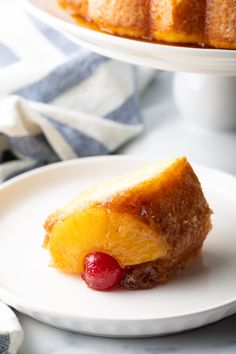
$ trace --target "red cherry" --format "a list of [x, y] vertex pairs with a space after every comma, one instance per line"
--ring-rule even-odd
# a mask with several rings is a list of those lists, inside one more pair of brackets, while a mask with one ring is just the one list
[[98, 290], [109, 290], [119, 285], [123, 276], [123, 270], [120, 266], [116, 259], [109, 255], [105, 253], [99, 252], [94, 252], [96, 253], [91, 253], [86, 256], [84, 266], [84, 271], [82, 277], [88, 286], [93, 289]]

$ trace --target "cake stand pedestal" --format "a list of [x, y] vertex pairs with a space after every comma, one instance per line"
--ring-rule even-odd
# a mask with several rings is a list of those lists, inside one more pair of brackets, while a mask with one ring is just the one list
[[187, 124], [189, 124], [206, 129], [215, 130], [235, 130], [236, 126], [236, 77], [219, 76], [213, 75], [183, 73], [176, 73], [173, 82], [173, 93], [176, 104], [181, 115]]

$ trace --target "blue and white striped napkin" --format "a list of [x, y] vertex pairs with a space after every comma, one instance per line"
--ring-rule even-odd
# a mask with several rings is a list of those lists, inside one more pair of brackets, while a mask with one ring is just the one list
[[24, 13], [13, 1], [3, 1], [0, 5], [0, 181], [6, 180], [22, 172], [56, 161], [80, 157], [113, 153], [123, 144], [141, 132], [142, 128], [138, 105], [138, 98], [140, 91], [144, 89], [150, 80], [152, 75], [150, 70], [138, 69], [126, 64], [103, 57], [80, 48], [63, 35]]
[[[113, 153], [123, 144], [140, 133], [142, 128], [138, 105], [139, 94], [151, 80], [152, 74], [150, 70], [138, 69], [126, 64], [103, 57], [82, 49], [58, 32], [50, 28], [24, 13], [16, 4], [14, 0], [0, 1], [0, 182], [37, 167], [58, 161], [80, 157]], [[18, 321], [12, 312], [4, 305], [0, 305], [0, 353], [11, 354], [16, 353], [22, 339], [22, 334]]]

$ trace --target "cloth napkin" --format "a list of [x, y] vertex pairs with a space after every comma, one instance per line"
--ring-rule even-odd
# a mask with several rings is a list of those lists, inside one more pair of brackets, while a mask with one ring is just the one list
[[23, 340], [23, 333], [19, 323], [15, 315], [12, 310], [1, 302], [0, 303], [0, 353], [3, 354], [16, 354]]
[[12, 1], [2, 1], [0, 7], [0, 181], [4, 181], [21, 173], [52, 162], [80, 157], [113, 153], [123, 144], [140, 133], [142, 128], [139, 112], [138, 101], [139, 94], [150, 81], [152, 74], [150, 70], [142, 69], [95, 54], [80, 48], [74, 43], [58, 32], [26, 14]]
[[[25, 171], [57, 161], [87, 156], [113, 153], [124, 143], [138, 135], [142, 130], [142, 126], [138, 104], [139, 95], [149, 83], [152, 77], [152, 71], [144, 69], [139, 69], [126, 64], [103, 57], [80, 48], [62, 34], [26, 14], [13, 0], [0, 1], [0, 183]], [[22, 331], [18, 322], [12, 311], [0, 303], [0, 353], [12, 354], [16, 353], [22, 340]]]

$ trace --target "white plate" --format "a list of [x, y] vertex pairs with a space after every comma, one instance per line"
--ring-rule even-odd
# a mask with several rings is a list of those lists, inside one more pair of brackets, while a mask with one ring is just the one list
[[235, 215], [236, 205], [236, 178], [215, 170], [202, 167], [195, 167], [214, 213], [213, 220], [214, 228], [205, 243], [202, 258], [175, 280], [164, 286], [144, 291], [126, 291], [98, 292], [90, 290], [79, 277], [66, 275], [48, 266], [49, 254], [41, 247], [44, 237], [43, 222], [48, 214], [74, 197], [86, 187], [94, 183], [137, 168], [144, 164], [148, 160], [125, 156], [107, 157], [88, 158], [55, 164], [23, 175], [1, 186], [0, 193], [0, 299], [20, 311], [51, 325], [89, 334], [112, 336], [148, 336], [165, 334], [193, 328], [213, 322], [236, 312], [236, 219]]
[[100, 54], [123, 61], [164, 70], [185, 71], [200, 73], [208, 73], [226, 75], [236, 75], [236, 50], [209, 49], [185, 47], [152, 43], [129, 39], [100, 32], [86, 28], [75, 23], [69, 15], [64, 11], [58, 7], [57, 0], [19, 0], [25, 9], [49, 25], [62, 31], [69, 36], [72, 40], [85, 47]]

